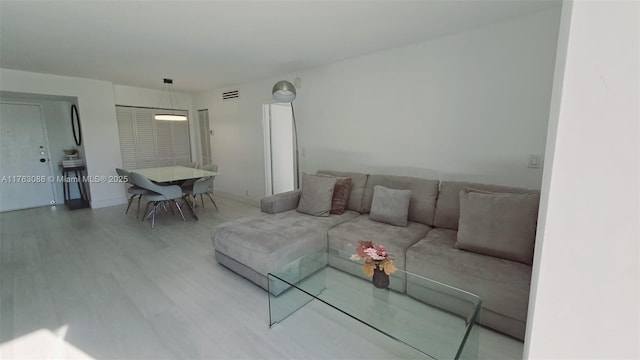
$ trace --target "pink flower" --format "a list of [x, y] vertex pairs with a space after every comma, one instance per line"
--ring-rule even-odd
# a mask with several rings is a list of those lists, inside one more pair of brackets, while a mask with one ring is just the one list
[[375, 248], [368, 248], [363, 251], [374, 260], [382, 260], [386, 257], [380, 255]]
[[358, 248], [356, 250], [357, 255], [362, 258], [364, 258], [366, 255], [364, 251], [366, 250], [364, 249], [371, 248], [373, 245], [374, 244], [370, 241], [361, 240], [360, 239]]
[[365, 240], [359, 240], [356, 249], [356, 253], [351, 256], [351, 261], [356, 261], [365, 260], [362, 264], [363, 272], [368, 276], [373, 276], [374, 268], [377, 267], [389, 274], [393, 273], [396, 269], [393, 264], [395, 257], [388, 254], [382, 245], [375, 244], [371, 241]]
[[374, 244], [373, 243], [373, 248], [375, 249], [378, 254], [384, 257], [388, 256], [387, 255], [386, 251], [382, 245]]

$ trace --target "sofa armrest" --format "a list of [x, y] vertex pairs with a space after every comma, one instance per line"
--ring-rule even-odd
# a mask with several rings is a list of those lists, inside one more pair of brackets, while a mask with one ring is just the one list
[[297, 208], [298, 204], [301, 194], [301, 189], [291, 191], [270, 196], [261, 199], [261, 211], [266, 213], [273, 214], [290, 210]]

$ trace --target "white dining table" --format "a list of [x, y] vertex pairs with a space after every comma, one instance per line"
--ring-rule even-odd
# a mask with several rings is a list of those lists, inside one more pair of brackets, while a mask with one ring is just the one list
[[220, 175], [220, 173], [216, 172], [198, 169], [182, 166], [166, 166], [162, 167], [145, 168], [129, 170], [142, 175], [155, 182], [162, 183], [185, 180], [202, 178]]
[[[220, 175], [220, 173], [216, 172], [198, 169], [182, 166], [165, 166], [163, 167], [133, 169], [129, 171], [140, 174], [157, 183], [167, 183], [186, 180], [203, 178]], [[195, 220], [198, 220], [198, 217], [188, 201], [184, 201], [189, 211]]]

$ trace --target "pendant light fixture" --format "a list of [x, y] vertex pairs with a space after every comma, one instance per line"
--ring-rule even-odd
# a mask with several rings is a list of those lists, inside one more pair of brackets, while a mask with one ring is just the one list
[[171, 79], [164, 78], [163, 81], [164, 82], [162, 91], [160, 99], [160, 105], [162, 102], [163, 96], [167, 87], [168, 89], [170, 105], [170, 113], [167, 112], [163, 113], [158, 113], [154, 115], [155, 120], [168, 121], [186, 121], [187, 119], [186, 115], [175, 114], [175, 110], [173, 104], [173, 99], [176, 98], [176, 106], [177, 104], [177, 99], [175, 96], [173, 86], [173, 80]]
[[281, 80], [274, 85], [272, 89], [272, 94], [275, 100], [284, 103], [292, 103], [296, 96], [296, 89], [294, 85], [290, 82], [285, 80]]

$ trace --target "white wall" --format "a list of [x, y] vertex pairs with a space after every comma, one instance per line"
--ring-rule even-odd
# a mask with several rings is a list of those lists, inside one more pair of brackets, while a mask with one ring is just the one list
[[[0, 91], [70, 97], [77, 98], [80, 118], [82, 126], [82, 134], [88, 175], [94, 177], [115, 175], [114, 169], [121, 166], [121, 162], [113, 92], [113, 87], [110, 82], [79, 78], [36, 73], [4, 69], [0, 69]], [[91, 207], [96, 208], [123, 203], [125, 199], [121, 184], [105, 182], [94, 182], [89, 184], [91, 196]]]
[[563, 12], [548, 142], [534, 263], [527, 335], [525, 341], [525, 357], [533, 359], [640, 358], [640, 97], [640, 3], [636, 1], [577, 1], [566, 3]]
[[238, 200], [256, 204], [265, 193], [264, 162], [264, 147], [262, 125], [263, 114], [262, 109], [263, 104], [272, 102], [270, 90], [273, 84], [272, 79], [241, 87], [242, 91], [240, 99], [235, 101], [221, 101], [221, 90], [199, 93], [194, 96], [194, 108], [199, 109], [209, 109], [210, 127], [213, 132], [211, 139], [212, 153], [212, 163], [218, 164], [218, 170], [222, 174], [216, 177], [215, 186], [216, 190]]
[[236, 102], [221, 102], [218, 91], [199, 94], [193, 100], [197, 108], [209, 108], [213, 133], [213, 156], [225, 175], [216, 180], [216, 187], [224, 192], [242, 196], [249, 190], [249, 198], [256, 200], [264, 195], [263, 153], [261, 128], [262, 104], [271, 101], [271, 88], [277, 80], [301, 77], [302, 83], [294, 104], [300, 139], [301, 171], [314, 172], [320, 168], [355, 170], [374, 173], [402, 174], [454, 180], [459, 179], [533, 188], [541, 187], [542, 169], [527, 169], [528, 154], [544, 155], [559, 17], [557, 9], [410, 46], [375, 53], [292, 74], [239, 85], [241, 99]]
[[527, 169], [528, 154], [544, 154], [544, 149], [559, 17], [557, 11], [522, 18], [411, 46], [379, 53], [338, 63], [304, 74], [304, 86], [297, 102], [302, 144], [306, 149], [307, 157], [302, 167], [311, 170], [319, 168], [372, 169], [388, 174], [403, 173], [422, 175], [444, 179], [468, 180], [534, 188], [540, 188], [542, 169]]
[[[115, 103], [117, 105], [158, 108], [171, 108], [171, 104], [169, 100], [169, 93], [167, 90], [163, 95], [161, 90], [133, 87], [114, 84], [113, 87]], [[186, 110], [188, 114], [191, 150], [193, 161], [202, 161], [199, 144], [199, 132], [197, 113], [193, 108], [191, 93], [174, 92], [175, 96], [173, 106], [177, 109]], [[162, 103], [159, 102], [162, 96]]]

